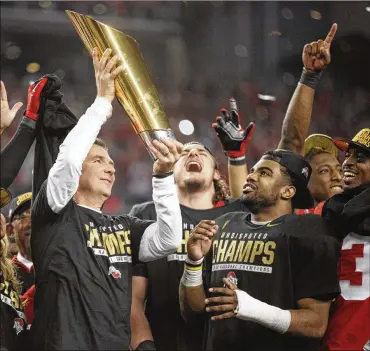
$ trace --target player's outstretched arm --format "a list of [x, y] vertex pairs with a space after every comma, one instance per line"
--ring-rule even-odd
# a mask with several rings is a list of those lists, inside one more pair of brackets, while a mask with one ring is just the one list
[[333, 24], [325, 40], [319, 40], [305, 45], [303, 49], [302, 58], [304, 68], [301, 78], [293, 95], [290, 102], [283, 122], [281, 138], [278, 148], [292, 151], [301, 154], [303, 151], [305, 139], [307, 137], [310, 124], [314, 99], [315, 89], [319, 81], [322, 71], [331, 62], [330, 48], [337, 29], [337, 24]]
[[214, 220], [203, 220], [195, 227], [191, 233], [187, 243], [187, 256], [185, 263], [183, 276], [180, 283], [179, 290], [180, 307], [182, 315], [185, 320], [191, 320], [196, 315], [205, 311], [205, 299], [206, 297], [202, 278], [204, 257], [210, 250], [212, 242], [212, 238], [219, 228]]
[[107, 49], [99, 61], [97, 49], [93, 51], [93, 58], [97, 89], [97, 96], [94, 103], [88, 108], [85, 114], [81, 117], [76, 125], [67, 136], [62, 144], [56, 161], [49, 173], [47, 181], [47, 200], [50, 207], [55, 213], [59, 213], [67, 204], [77, 191], [83, 163], [99, 132], [102, 126], [112, 114], [112, 102], [115, 96], [115, 90], [114, 81], [117, 76], [123, 69], [123, 65], [114, 68], [118, 59], [117, 55], [110, 59], [111, 50]]
[[[39, 117], [38, 110], [39, 112], [41, 94], [47, 82], [47, 78], [44, 77], [36, 83], [29, 86], [28, 93], [27, 107], [21, 122], [17, 129], [16, 133], [13, 137], [1, 152], [0, 160], [1, 170], [0, 185], [4, 188], [8, 188], [13, 183], [36, 137], [36, 124]], [[14, 105], [12, 109], [9, 108], [7, 93], [4, 83], [1, 80], [1, 105], [0, 126], [1, 134], [12, 122], [16, 114], [23, 104], [19, 102]]]
[[154, 140], [149, 147], [157, 159], [154, 163], [153, 168], [153, 177], [152, 181], [153, 189], [153, 200], [157, 216], [157, 221], [145, 229], [140, 243], [139, 256], [140, 261], [147, 262], [164, 257], [174, 252], [181, 245], [182, 235], [182, 216], [173, 174], [173, 168], [180, 156], [183, 146], [180, 142], [172, 139], [161, 139], [161, 141]]

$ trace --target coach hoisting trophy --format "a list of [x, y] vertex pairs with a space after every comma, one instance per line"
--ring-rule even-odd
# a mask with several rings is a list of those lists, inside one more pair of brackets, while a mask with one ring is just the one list
[[123, 71], [119, 74], [115, 82], [116, 86], [116, 96], [119, 102], [127, 113], [136, 132], [143, 142], [152, 158], [155, 159], [154, 155], [150, 150], [148, 146], [153, 139], [159, 139], [164, 137], [176, 139], [174, 135], [159, 98], [157, 90], [152, 81], [151, 76], [147, 68], [137, 42], [131, 37], [109, 26], [95, 20], [90, 17], [71, 11], [66, 11], [67, 14], [77, 32], [90, 53], [96, 46], [102, 55], [106, 49], [111, 48], [115, 54], [119, 54], [119, 59], [125, 67]]

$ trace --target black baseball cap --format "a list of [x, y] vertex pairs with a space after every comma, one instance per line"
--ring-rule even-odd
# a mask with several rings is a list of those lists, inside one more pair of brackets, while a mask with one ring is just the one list
[[350, 146], [355, 146], [353, 147], [359, 148], [363, 150], [368, 154], [370, 154], [370, 128], [364, 128], [357, 133], [352, 140], [344, 139], [339, 139], [341, 138], [334, 139], [334, 143], [339, 150], [346, 152]]
[[264, 153], [261, 159], [266, 159], [274, 161], [278, 163], [282, 166], [286, 168], [290, 175], [294, 183], [296, 189], [296, 193], [294, 197], [294, 207], [300, 209], [305, 209], [312, 208], [314, 204], [313, 199], [307, 186], [311, 176], [312, 169], [307, 159], [300, 155], [296, 153], [290, 151], [282, 150], [277, 150]]
[[10, 222], [12, 221], [14, 216], [19, 213], [26, 210], [31, 207], [32, 192], [28, 192], [20, 195], [14, 198], [10, 204], [9, 215]]
[[205, 149], [213, 156], [212, 152], [211, 151], [206, 145], [196, 141], [190, 141], [192, 142], [185, 143], [183, 146], [185, 147], [191, 145], [198, 145], [204, 147], [204, 149]]

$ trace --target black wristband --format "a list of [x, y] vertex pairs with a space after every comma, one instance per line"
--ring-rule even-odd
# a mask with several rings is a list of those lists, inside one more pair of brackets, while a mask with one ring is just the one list
[[135, 350], [138, 351], [143, 351], [156, 350], [156, 348], [154, 342], [155, 341], [149, 340], [145, 340], [140, 343]]
[[304, 68], [299, 82], [315, 90], [318, 83], [321, 77], [322, 73], [322, 71], [309, 71]]
[[244, 156], [239, 156], [241, 157], [234, 158], [228, 157], [228, 164], [231, 165], [235, 166], [246, 165], [246, 157]]
[[169, 176], [173, 175], [173, 171], [170, 172], [162, 174], [154, 174], [153, 172], [152, 176], [156, 178], [165, 178]]

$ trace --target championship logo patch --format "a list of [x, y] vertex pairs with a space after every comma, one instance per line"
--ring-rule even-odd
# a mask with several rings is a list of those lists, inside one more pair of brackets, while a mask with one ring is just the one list
[[231, 283], [235, 285], [236, 287], [238, 283], [238, 278], [236, 276], [235, 272], [231, 272], [233, 271], [229, 272], [228, 273], [226, 279]]
[[14, 320], [14, 324], [13, 328], [15, 329], [17, 336], [22, 330], [23, 332], [24, 325], [25, 323], [23, 319], [19, 318], [15, 318]]
[[121, 278], [121, 272], [114, 267], [112, 266], [109, 267], [108, 275], [112, 275], [113, 277], [113, 278], [117, 279]]

